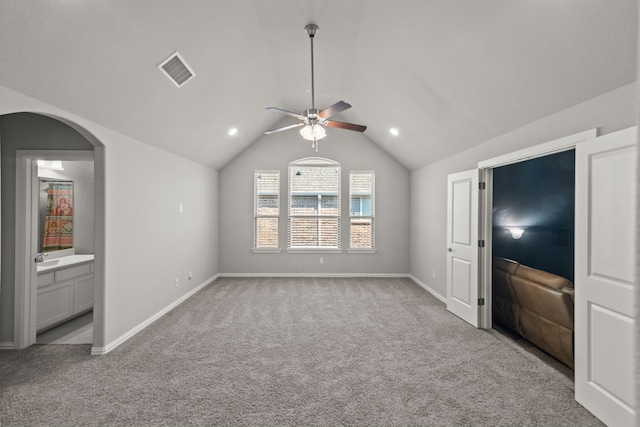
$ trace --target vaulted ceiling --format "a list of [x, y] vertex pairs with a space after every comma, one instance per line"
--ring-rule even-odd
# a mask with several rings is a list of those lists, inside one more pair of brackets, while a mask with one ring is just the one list
[[[316, 108], [324, 108], [341, 99], [354, 106], [334, 118], [369, 125], [364, 135], [412, 170], [636, 80], [637, 0], [182, 0], [1, 0], [0, 5], [0, 84], [155, 146], [218, 169], [252, 143], [263, 137], [263, 131], [289, 122], [264, 108], [271, 105], [300, 113], [311, 106], [309, 40], [303, 27], [311, 22], [321, 27], [314, 43]], [[178, 89], [156, 66], [177, 50], [197, 75]], [[329, 139], [338, 141], [347, 131], [329, 128]], [[227, 135], [231, 126], [240, 129], [234, 137]], [[388, 132], [394, 126], [401, 132], [396, 138]]]

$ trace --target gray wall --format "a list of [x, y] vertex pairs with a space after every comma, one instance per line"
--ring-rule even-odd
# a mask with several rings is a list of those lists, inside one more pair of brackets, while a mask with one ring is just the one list
[[[73, 223], [73, 239], [74, 249], [76, 254], [94, 254], [94, 243], [94, 161], [63, 161], [64, 171], [59, 171], [51, 170], [44, 168], [39, 168], [38, 176], [42, 178], [66, 180], [73, 181], [74, 194]], [[40, 223], [43, 224], [46, 213], [46, 201], [47, 197], [46, 192], [40, 192], [40, 200], [44, 199], [39, 216]], [[43, 188], [47, 188], [46, 183]]]
[[411, 172], [411, 214], [410, 271], [412, 275], [443, 297], [446, 297], [446, 238], [447, 176], [452, 173], [477, 168], [478, 162], [593, 128], [600, 128], [600, 135], [637, 125], [635, 107], [636, 107], [635, 84], [631, 84], [520, 128], [467, 150]]
[[[106, 260], [105, 307], [107, 343], [117, 339], [213, 277], [218, 273], [218, 172], [214, 170], [111, 131], [101, 131], [97, 138], [106, 145]], [[179, 212], [179, 204], [183, 204], [183, 212]], [[179, 279], [180, 286], [175, 286], [175, 279]], [[192, 279], [188, 280], [188, 272], [192, 272]]]
[[[409, 268], [409, 171], [359, 133], [334, 129], [329, 129], [327, 138], [321, 141], [318, 154], [311, 147], [311, 143], [302, 139], [298, 131], [292, 130], [262, 137], [223, 168], [220, 173], [220, 271], [225, 274], [406, 274]], [[286, 252], [288, 168], [289, 162], [306, 157], [322, 157], [340, 162], [342, 170], [342, 254], [306, 254]], [[254, 254], [251, 250], [253, 242], [253, 172], [257, 170], [281, 170], [281, 180], [280, 245], [283, 251], [277, 254]], [[348, 192], [349, 172], [356, 170], [375, 170], [376, 254], [355, 254], [345, 252], [349, 245], [348, 210]], [[319, 257], [324, 258], [324, 264], [319, 264]]]
[[0, 219], [1, 223], [1, 255], [0, 330], [0, 342], [11, 342], [13, 338], [15, 263], [15, 206], [16, 150], [93, 150], [92, 144], [74, 130], [59, 121], [39, 115], [26, 113], [18, 113], [0, 116], [1, 189]]

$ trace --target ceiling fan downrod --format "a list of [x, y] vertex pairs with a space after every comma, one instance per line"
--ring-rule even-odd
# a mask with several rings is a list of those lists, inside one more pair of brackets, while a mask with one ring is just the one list
[[316, 24], [309, 24], [305, 26], [305, 30], [310, 38], [311, 56], [311, 87], [312, 105], [312, 109], [315, 110], [315, 101], [314, 78], [314, 56], [313, 41], [316, 33], [318, 32], [319, 28]]

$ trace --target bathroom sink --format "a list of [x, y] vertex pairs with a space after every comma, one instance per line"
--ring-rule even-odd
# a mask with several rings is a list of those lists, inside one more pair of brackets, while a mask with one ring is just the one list
[[69, 267], [79, 264], [93, 262], [94, 256], [93, 254], [73, 254], [75, 255], [70, 255], [52, 259], [41, 262], [36, 262], [36, 269], [38, 273], [53, 270]]
[[60, 260], [58, 259], [55, 259], [51, 260], [38, 263], [37, 264], [38, 267], [49, 267], [54, 266], [58, 264]]

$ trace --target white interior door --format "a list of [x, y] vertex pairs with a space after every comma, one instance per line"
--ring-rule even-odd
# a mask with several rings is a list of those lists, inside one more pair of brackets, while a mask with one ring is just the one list
[[576, 144], [576, 196], [575, 319], [575, 376], [576, 400], [609, 426], [635, 426], [634, 393], [635, 384], [634, 367], [634, 300], [635, 274], [635, 241], [636, 131], [635, 127]]
[[448, 175], [447, 251], [447, 309], [454, 314], [476, 327], [479, 327], [478, 286], [479, 242], [478, 238], [479, 220], [479, 169]]

